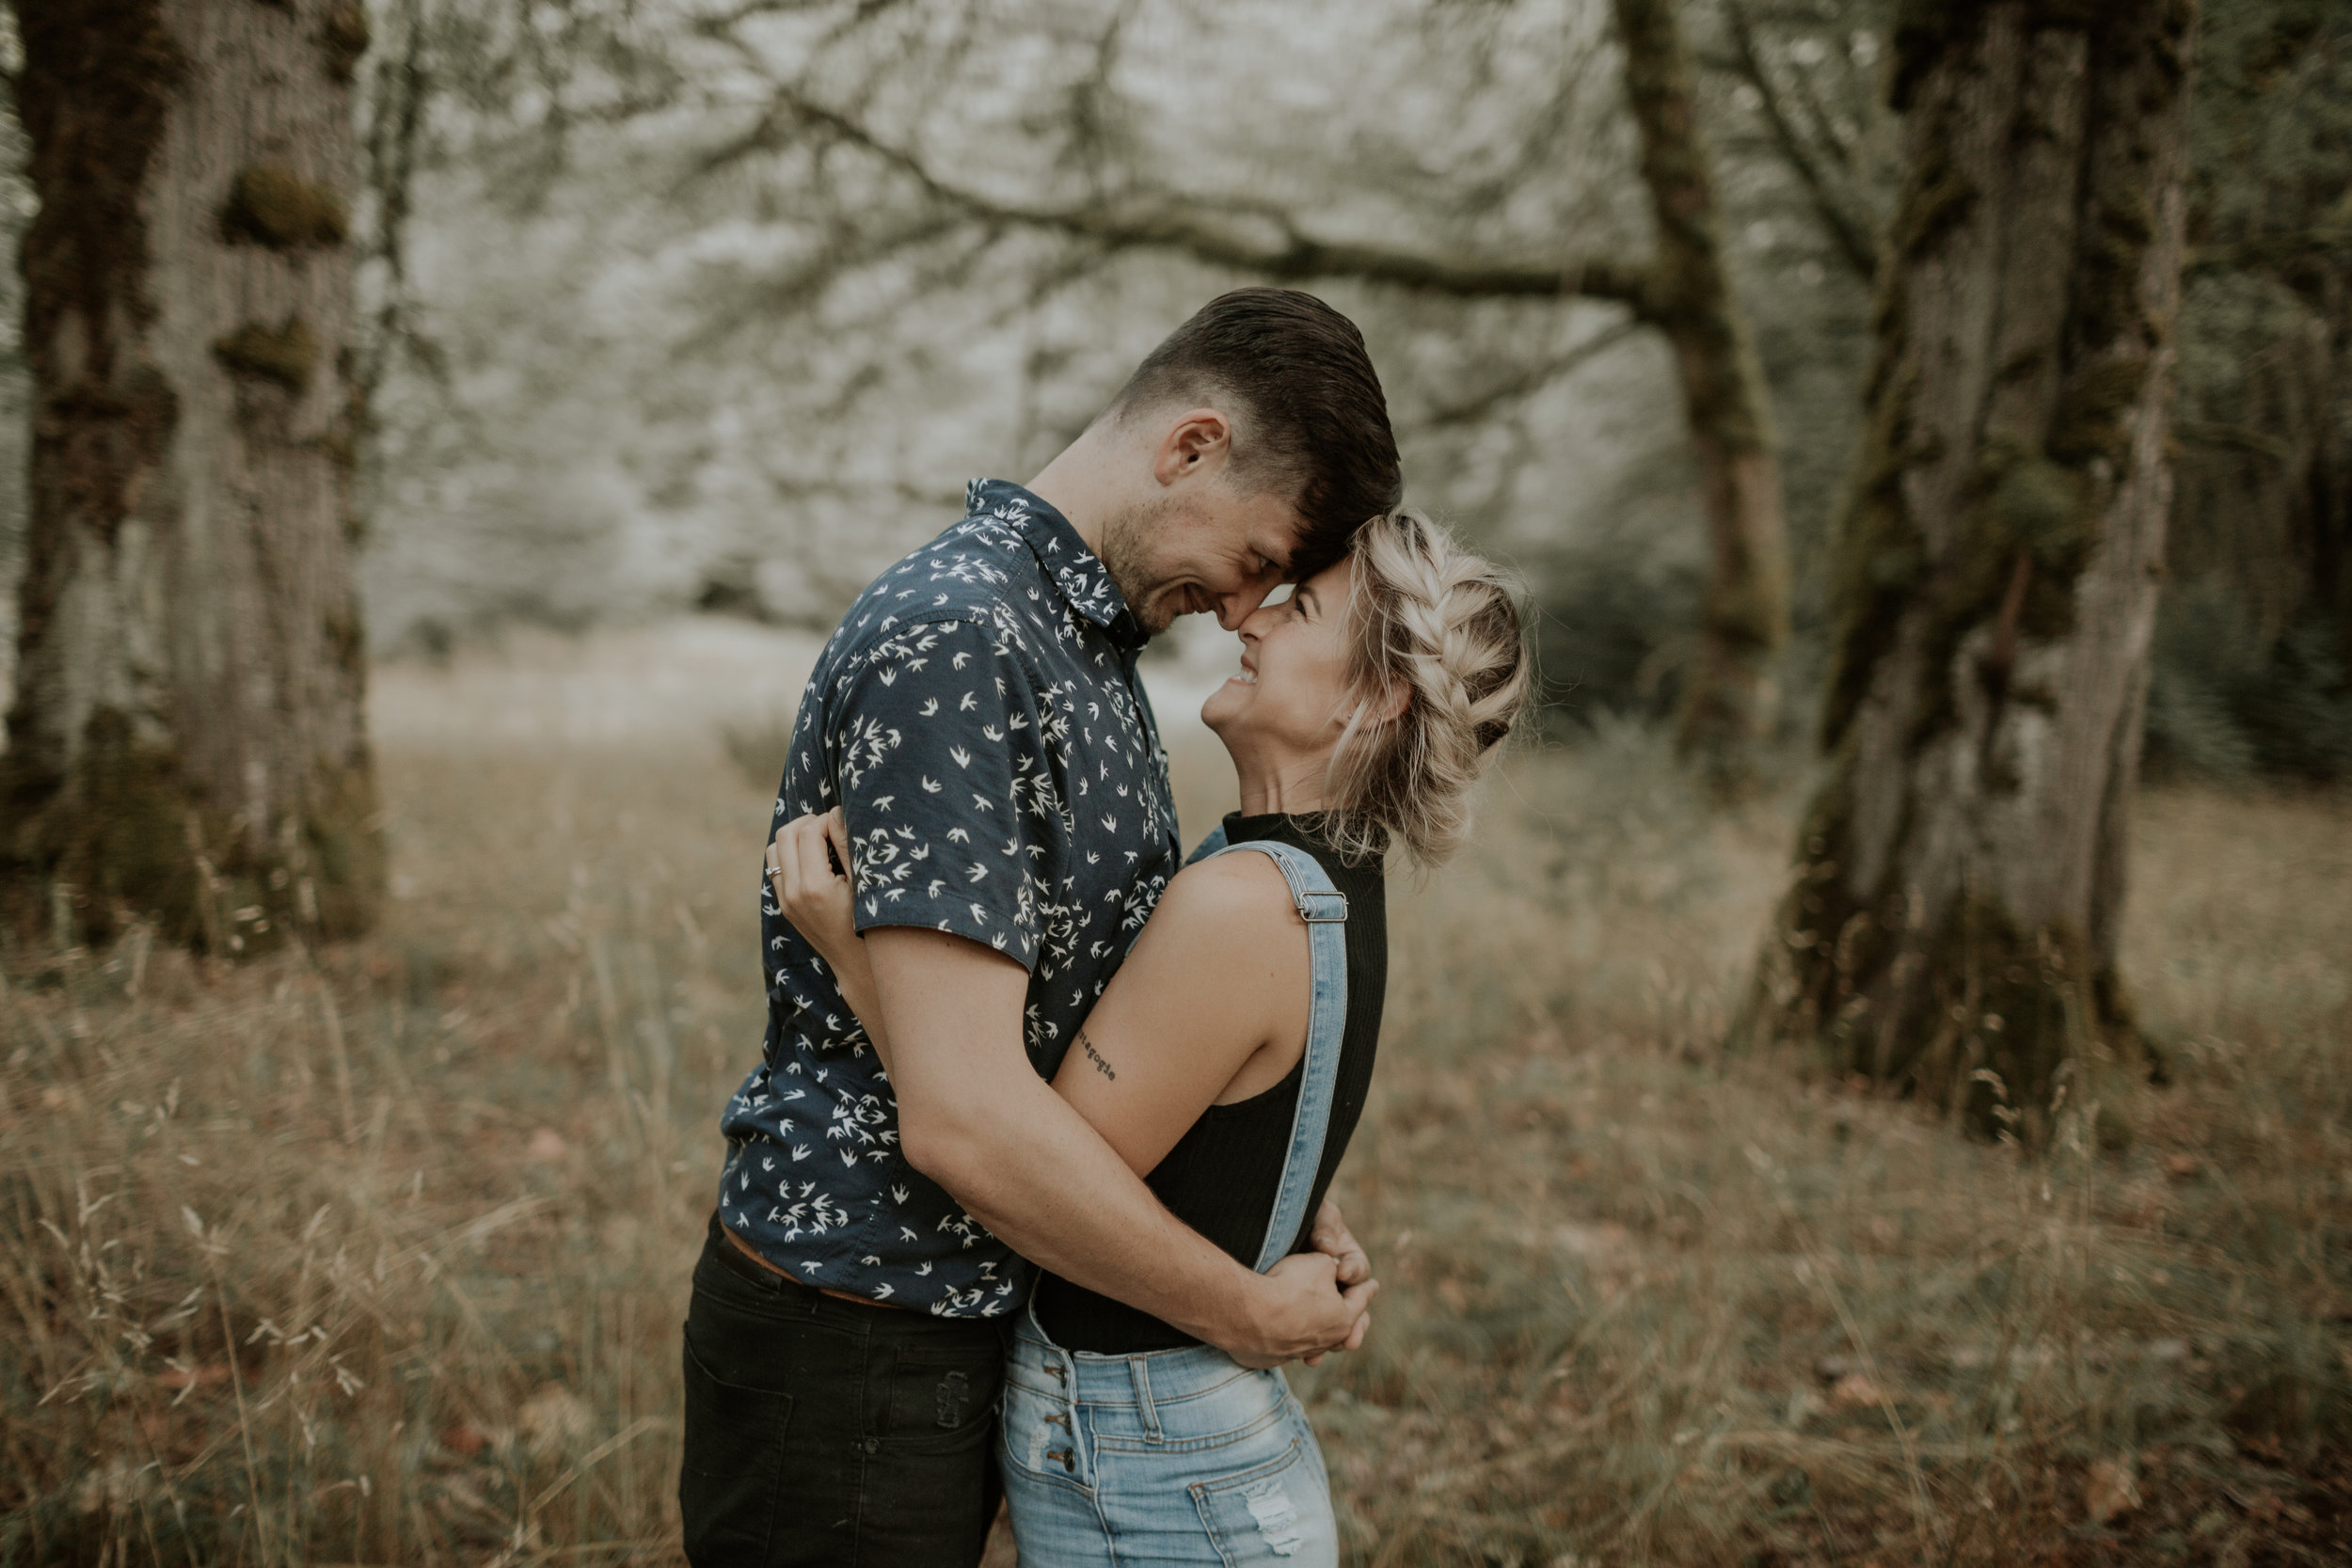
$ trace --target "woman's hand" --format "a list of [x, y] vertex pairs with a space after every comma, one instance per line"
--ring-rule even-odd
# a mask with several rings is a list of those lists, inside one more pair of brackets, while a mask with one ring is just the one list
[[854, 924], [852, 886], [840, 869], [852, 864], [843, 815], [838, 808], [823, 815], [798, 816], [778, 829], [767, 851], [768, 879], [784, 916], [832, 967], [849, 1000], [850, 971], [864, 972], [866, 954]]

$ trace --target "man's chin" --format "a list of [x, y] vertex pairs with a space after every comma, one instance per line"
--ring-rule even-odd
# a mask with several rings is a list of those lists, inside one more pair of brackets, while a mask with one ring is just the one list
[[1136, 612], [1136, 619], [1144, 631], [1151, 636], [1158, 636], [1168, 631], [1179, 615], [1193, 612], [1192, 596], [1189, 590], [1178, 589], [1159, 592], [1144, 598]]

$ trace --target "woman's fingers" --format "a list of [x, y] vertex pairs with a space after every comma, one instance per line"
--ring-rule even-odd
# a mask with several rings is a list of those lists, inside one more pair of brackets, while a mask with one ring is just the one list
[[790, 823], [778, 828], [765, 850], [765, 869], [771, 887], [780, 905], [785, 901], [786, 882], [783, 866]]
[[822, 817], [805, 817], [795, 825], [802, 830], [796, 836], [795, 847], [801, 884], [805, 895], [815, 897], [831, 891], [832, 884], [837, 880], [827, 861], [827, 837]]
[[829, 868], [846, 876], [853, 863], [844, 811], [836, 806], [819, 817], [824, 843], [831, 847], [834, 863]]
[[848, 839], [845, 823], [838, 809], [831, 813], [796, 817], [776, 830], [768, 848], [767, 872], [781, 912], [806, 937], [818, 942], [835, 926], [845, 924], [849, 884], [835, 863], [847, 863]]
[[774, 850], [773, 874], [777, 883], [779, 901], [788, 910], [799, 894], [801, 881], [799, 843], [803, 818], [797, 818], [778, 830], [772, 842]]

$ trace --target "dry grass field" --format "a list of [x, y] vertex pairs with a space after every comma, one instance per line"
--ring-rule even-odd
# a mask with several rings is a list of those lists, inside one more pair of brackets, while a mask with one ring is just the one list
[[[2352, 1561], [2352, 800], [2158, 790], [2142, 801], [2128, 962], [2143, 1014], [2169, 1044], [2171, 1086], [2093, 1070], [2050, 1153], [1990, 1147], [1785, 1059], [1726, 1059], [1715, 1046], [1775, 890], [1793, 798], [1722, 816], [1700, 809], [1645, 735], [1612, 731], [1518, 760], [1489, 796], [1483, 845], [1465, 863], [1393, 897], [1398, 945], [1381, 1079], [1339, 1193], [1386, 1282], [1367, 1348], [1297, 1377], [1327, 1441], [1352, 1561], [1364, 1564], [2286, 1563]], [[220, 966], [130, 939], [110, 951], [15, 947], [0, 968], [0, 1563], [524, 1564], [676, 1560], [677, 1327], [719, 1160], [714, 1115], [760, 1039], [752, 897], [768, 793], [729, 753], [761, 756], [813, 645], [703, 622], [381, 671], [373, 705], [397, 880], [384, 928], [365, 942]], [[1167, 712], [1189, 832], [1221, 806], [1223, 761], [1197, 726]]]

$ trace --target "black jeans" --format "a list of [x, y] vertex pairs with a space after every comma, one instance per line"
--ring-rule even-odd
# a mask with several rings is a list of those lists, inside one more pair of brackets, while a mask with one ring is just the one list
[[714, 1215], [695, 1275], [684, 1338], [685, 1427], [680, 1495], [686, 1556], [695, 1568], [974, 1568], [1002, 1494], [993, 1453], [1006, 1349], [1002, 1324], [843, 1302], [765, 1271], [732, 1246]]

